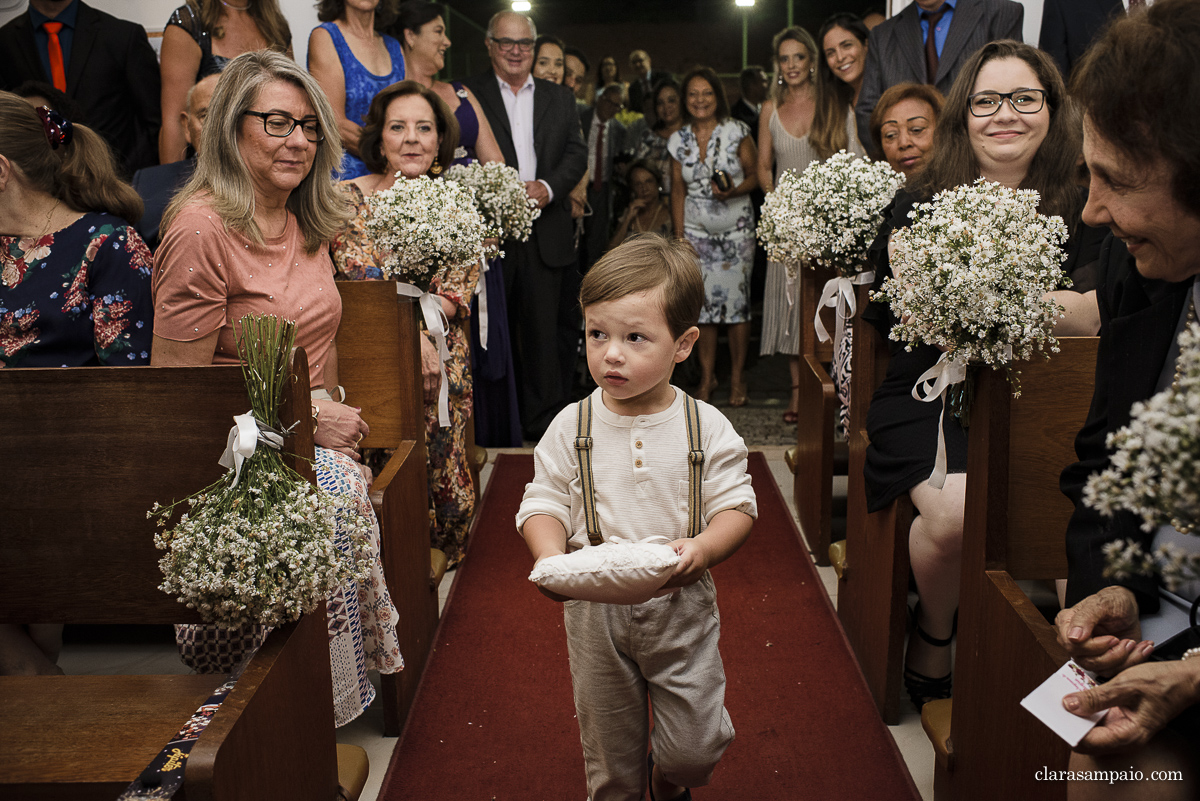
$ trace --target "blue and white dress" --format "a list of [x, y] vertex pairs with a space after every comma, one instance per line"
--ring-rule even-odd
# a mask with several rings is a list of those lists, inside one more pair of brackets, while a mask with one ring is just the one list
[[[328, 32], [333, 42], [343, 70], [345, 89], [345, 115], [350, 121], [362, 125], [373, 98], [382, 89], [405, 78], [405, 66], [400, 43], [393, 37], [383, 34], [383, 39], [391, 59], [392, 69], [387, 75], [376, 75], [365, 68], [354, 55], [340, 30], [334, 22], [326, 22], [318, 26]], [[338, 178], [346, 180], [366, 175], [369, 171], [361, 159], [347, 152], [344, 156]]]
[[746, 178], [738, 154], [742, 140], [749, 135], [749, 129], [743, 122], [730, 118], [718, 123], [708, 140], [706, 151], [702, 159], [695, 134], [688, 124], [669, 137], [667, 148], [670, 156], [680, 163], [687, 193], [684, 215], [684, 234], [697, 250], [705, 289], [705, 302], [699, 318], [699, 324], [740, 323], [750, 320], [750, 278], [755, 246], [755, 221], [750, 197], [744, 196], [725, 201], [714, 200], [711, 183], [714, 170], [725, 170], [735, 187]]

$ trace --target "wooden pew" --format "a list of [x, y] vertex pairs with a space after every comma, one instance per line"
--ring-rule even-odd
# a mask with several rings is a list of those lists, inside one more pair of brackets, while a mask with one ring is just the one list
[[1066, 783], [1037, 782], [1035, 775], [1040, 768], [1066, 769], [1070, 751], [1062, 740], [1020, 706], [1019, 701], [1066, 661], [1067, 655], [1057, 642], [1054, 629], [1015, 582], [1022, 580], [1052, 580], [1066, 577], [1065, 531], [1073, 506], [1059, 490], [1060, 471], [1075, 460], [1073, 440], [1085, 420], [1093, 392], [1097, 338], [1065, 338], [1058, 355], [1022, 365], [1021, 397], [1014, 400], [1003, 373], [987, 370], [978, 374], [970, 420], [963, 558], [953, 700], [928, 704], [922, 720], [936, 747], [935, 797], [939, 799], [1066, 799]]
[[421, 313], [416, 300], [397, 295], [394, 281], [350, 281], [337, 284], [343, 303], [343, 314], [337, 337], [340, 383], [345, 387], [347, 402], [362, 409], [361, 415], [370, 427], [370, 434], [361, 441], [362, 448], [394, 448], [393, 454], [372, 485], [372, 496], [380, 522], [382, 559], [389, 591], [401, 618], [397, 631], [405, 667], [401, 672], [381, 675], [386, 736], [400, 736], [433, 642], [439, 616], [436, 583], [432, 582], [428, 509], [429, 505], [418, 321]]
[[[794, 315], [791, 323], [800, 325], [800, 370], [799, 387], [800, 399], [796, 446], [788, 458], [794, 477], [793, 491], [800, 528], [818, 566], [829, 566], [829, 548], [832, 537], [832, 488], [834, 468], [834, 431], [838, 410], [835, 386], [827, 366], [833, 359], [833, 342], [819, 342], [815, 333], [814, 319], [822, 287], [835, 274], [830, 269], [801, 267], [797, 290], [798, 321]], [[834, 309], [822, 309], [822, 318], [831, 336], [836, 323]]]
[[[902, 664], [907, 614], [906, 603], [909, 581], [908, 536], [914, 509], [906, 493], [884, 510], [867, 515], [863, 468], [869, 439], [866, 432], [866, 419], [870, 400], [886, 374], [890, 359], [888, 343], [874, 326], [858, 317], [854, 321], [854, 339], [852, 347], [852, 399], [848, 428], [849, 460], [847, 492], [847, 525], [844, 560], [840, 568], [837, 611], [884, 722], [890, 725], [899, 723]], [[857, 307], [866, 308], [868, 287], [858, 287]]]
[[[181, 498], [213, 482], [224, 470], [217, 464], [234, 416], [250, 408], [239, 366], [182, 368], [139, 367], [0, 370], [0, 462], [10, 467], [0, 487], [0, 623], [199, 623], [199, 616], [156, 588], [162, 579], [153, 538], [156, 524], [145, 517], [153, 503]], [[112, 800], [134, 780], [225, 677], [221, 675], [0, 677], [0, 798]], [[186, 767], [184, 796], [191, 799], [332, 799], [338, 786], [328, 645], [323, 604], [316, 611], [271, 633], [193, 748]], [[282, 419], [301, 421], [288, 449], [312, 457], [307, 364], [303, 350], [297, 350]], [[293, 459], [293, 467], [312, 481], [310, 464]]]

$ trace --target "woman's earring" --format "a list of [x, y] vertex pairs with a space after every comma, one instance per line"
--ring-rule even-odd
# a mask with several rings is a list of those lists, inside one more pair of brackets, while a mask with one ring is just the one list
[[815, 68], [810, 68], [809, 72], [810, 74], [810, 78], [814, 76], [815, 74]]
[[439, 175], [443, 172], [443, 167], [439, 163], [436, 154], [430, 170], [433, 175]]
[[781, 73], [777, 75], [777, 82], [780, 86], [784, 85], [784, 79]]

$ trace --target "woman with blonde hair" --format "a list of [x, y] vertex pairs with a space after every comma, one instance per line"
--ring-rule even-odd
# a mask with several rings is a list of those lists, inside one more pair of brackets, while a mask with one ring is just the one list
[[[786, 171], [802, 173], [812, 161], [824, 160], [852, 142], [854, 153], [863, 152], [849, 126], [852, 119], [830, 99], [830, 88], [817, 79], [819, 65], [823, 60], [812, 36], [804, 28], [792, 27], [780, 32], [772, 39], [776, 76], [769, 99], [763, 104], [759, 121], [758, 178], [765, 193], [772, 192], [780, 176]], [[765, 293], [760, 355], [782, 353], [790, 355], [791, 390], [788, 407], [783, 414], [784, 423], [796, 424], [799, 412], [800, 346], [799, 338], [800, 324], [796, 305], [797, 291], [788, 287], [786, 268], [780, 263], [768, 262]], [[831, 135], [841, 131], [841, 139]]]
[[200, 79], [221, 71], [230, 60], [245, 52], [268, 48], [293, 55], [290, 27], [276, 0], [246, 0], [242, 3], [232, 3], [221, 0], [186, 0], [185, 4], [173, 11], [164, 29], [160, 56], [162, 121], [159, 137], [159, 161], [164, 164], [182, 160], [186, 157], [186, 141], [180, 115], [186, 110], [186, 93]]
[[[330, 652], [337, 726], [358, 717], [375, 696], [366, 670], [393, 672], [403, 667], [395, 631], [399, 618], [388, 594], [378, 553], [378, 528], [367, 492], [370, 470], [360, 469], [357, 444], [369, 429], [339, 387], [336, 335], [342, 312], [327, 244], [347, 225], [353, 211], [331, 178], [343, 155], [334, 112], [317, 82], [283, 53], [264, 50], [240, 55], [224, 71], [209, 106], [196, 171], [164, 213], [162, 242], [155, 255], [153, 365], [181, 366], [238, 363], [233, 322], [248, 313], [280, 315], [297, 322], [297, 344], [307, 351], [311, 376], [317, 480], [323, 489], [355, 498], [357, 512], [371, 523], [375, 559], [368, 579], [339, 586], [329, 598]], [[203, 673], [224, 671], [266, 634], [260, 626], [225, 633], [210, 626], [184, 626], [176, 631], [186, 662]]]

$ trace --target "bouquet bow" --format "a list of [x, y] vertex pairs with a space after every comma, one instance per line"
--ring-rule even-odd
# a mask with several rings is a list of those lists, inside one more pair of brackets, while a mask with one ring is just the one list
[[276, 450], [282, 450], [284, 436], [268, 427], [260, 427], [252, 411], [234, 417], [235, 424], [229, 432], [226, 448], [219, 461], [220, 466], [235, 469], [234, 487], [238, 483], [243, 463], [255, 453], [258, 443], [261, 442]]
[[854, 286], [873, 283], [874, 279], [874, 271], [863, 271], [851, 278], [841, 276], [833, 278], [826, 282], [819, 300], [814, 320], [814, 328], [820, 342], [830, 341], [830, 336], [821, 319], [820, 310], [826, 307], [833, 307], [836, 311], [836, 324], [833, 338], [836, 353], [844, 334], [845, 320], [853, 317], [856, 312], [856, 303]]
[[438, 299], [430, 293], [422, 290], [409, 283], [398, 281], [396, 285], [398, 295], [418, 298], [427, 329], [434, 337], [438, 349], [441, 375], [438, 403], [439, 423], [441, 427], [451, 426], [448, 401], [448, 379], [445, 366], [450, 354], [446, 341], [449, 323]]
[[947, 473], [947, 454], [943, 426], [945, 410], [945, 395], [951, 386], [967, 379], [967, 361], [949, 358], [949, 353], [943, 353], [937, 362], [928, 370], [919, 377], [912, 391], [912, 397], [918, 401], [929, 402], [943, 398], [943, 405], [938, 424], [938, 439], [934, 470], [928, 483], [938, 489], [942, 489]]

